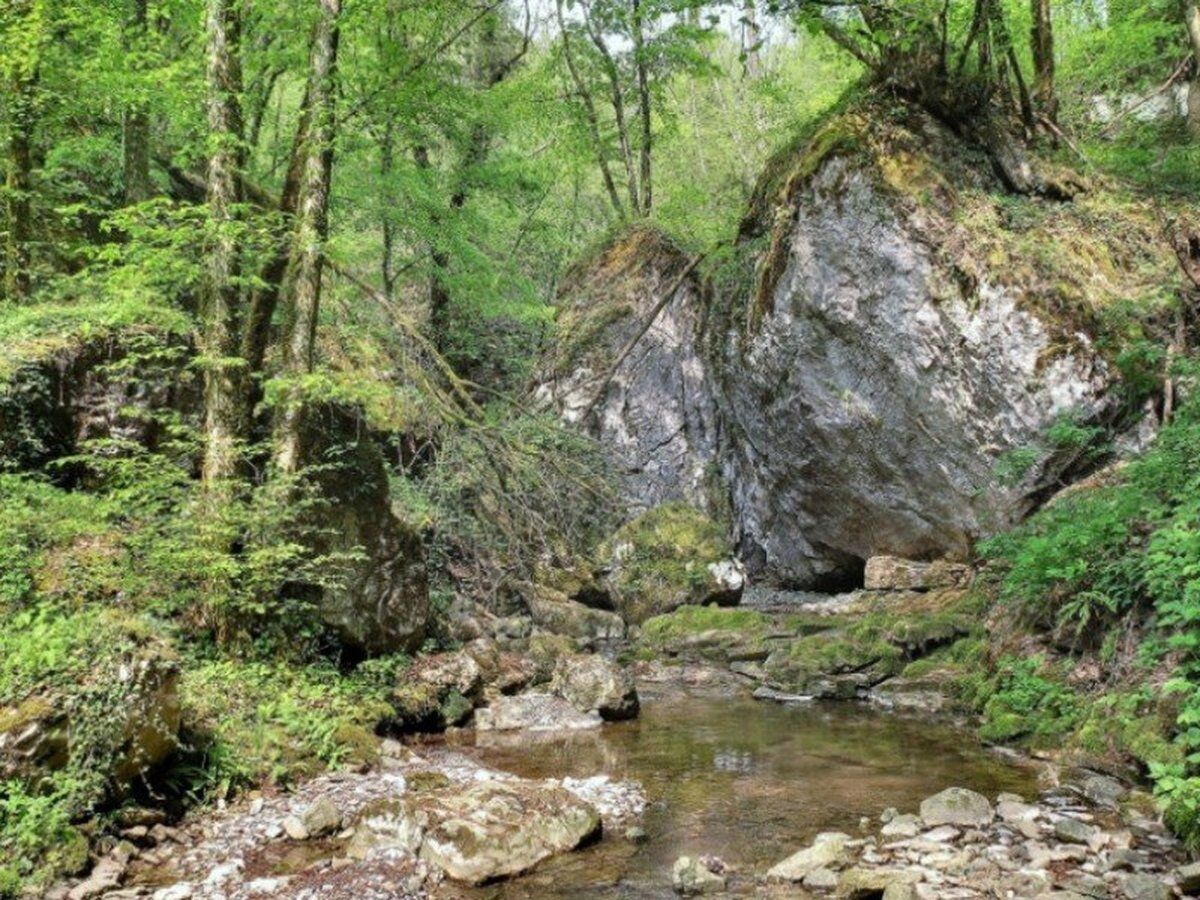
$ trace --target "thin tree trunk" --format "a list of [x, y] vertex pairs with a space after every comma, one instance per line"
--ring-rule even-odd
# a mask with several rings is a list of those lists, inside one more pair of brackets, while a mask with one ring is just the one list
[[1033, 100], [1040, 115], [1044, 116], [1052, 122], [1057, 122], [1058, 108], [1055, 84], [1055, 60], [1051, 0], [1031, 0], [1033, 22], [1031, 40], [1035, 73], [1033, 89]]
[[557, 16], [563, 47], [564, 60], [576, 91], [584, 108], [585, 118], [596, 154], [598, 164], [609, 200], [619, 218], [625, 218], [626, 212], [619, 195], [605, 152], [599, 125], [599, 119], [594, 102], [576, 66], [571, 48], [570, 37], [563, 12], [563, 0], [557, 0], [556, 5]]
[[252, 294], [249, 313], [242, 341], [242, 354], [253, 373], [261, 371], [269, 341], [271, 324], [279, 299], [292, 248], [290, 222], [296, 213], [311, 120], [311, 84], [302, 101], [299, 121], [293, 141], [288, 166], [280, 196], [279, 209], [289, 223], [288, 233], [279, 241], [274, 255], [264, 266], [260, 274], [261, 285]]
[[742, 30], [743, 76], [753, 79], [761, 75], [761, 58], [760, 45], [762, 41], [762, 30], [758, 17], [756, 0], [744, 0]]
[[1188, 99], [1188, 123], [1189, 131], [1195, 139], [1200, 140], [1200, 3], [1189, 2], [1185, 9], [1186, 23], [1194, 60], [1193, 71], [1193, 76], [1189, 86]]
[[6, 182], [6, 210], [8, 219], [5, 270], [5, 297], [12, 302], [21, 303], [28, 301], [32, 288], [31, 279], [33, 136], [36, 117], [35, 100], [37, 75], [35, 71], [16, 72], [11, 88], [12, 94], [8, 170]]
[[[318, 0], [320, 8], [310, 58], [311, 129], [306, 148], [292, 252], [284, 279], [283, 295], [288, 313], [283, 356], [285, 373], [294, 379], [313, 370], [315, 343], [320, 304], [324, 256], [323, 243], [326, 238], [336, 122], [334, 111], [341, 0]], [[305, 404], [292, 390], [283, 402], [279, 413], [276, 464], [282, 472], [292, 473], [299, 469]]]
[[243, 135], [240, 104], [241, 78], [239, 55], [240, 27], [240, 3], [236, 0], [208, 0], [206, 9], [207, 51], [207, 122], [212, 144], [206, 178], [206, 196], [213, 236], [205, 257], [206, 267], [202, 298], [201, 354], [204, 360], [205, 428], [206, 443], [202, 474], [205, 484], [212, 485], [235, 474], [238, 460], [237, 442], [244, 433], [246, 394], [246, 366], [238, 355], [237, 320], [240, 291], [238, 285], [238, 246], [233, 230], [242, 196]]
[[[394, 224], [388, 209], [384, 207], [381, 212], [380, 221], [382, 236], [382, 254], [380, 270], [383, 294], [389, 301], [394, 299], [396, 279], [394, 263], [396, 237]], [[380, 164], [381, 179], [386, 187], [394, 170], [395, 134], [394, 122], [390, 117], [384, 125], [379, 140]]]
[[639, 102], [639, 112], [641, 127], [640, 168], [639, 176], [641, 193], [640, 208], [643, 215], [647, 215], [651, 212], [653, 200], [652, 181], [652, 113], [648, 74], [648, 65], [645, 48], [641, 0], [632, 0], [632, 19], [635, 63]]
[[[123, 129], [123, 163], [125, 198], [126, 204], [135, 204], [146, 200], [153, 196], [153, 185], [150, 179], [150, 155], [149, 117], [142, 103], [134, 103], [124, 112]], [[132, 14], [126, 33], [126, 49], [140, 48], [147, 35], [147, 0], [133, 0]]]
[[642, 213], [638, 191], [636, 171], [625, 112], [624, 98], [621, 86], [619, 69], [602, 35], [596, 29], [591, 17], [590, 7], [584, 4], [584, 24], [593, 43], [600, 54], [605, 72], [610, 88], [610, 100], [613, 110], [619, 147], [626, 172], [627, 191], [631, 208], [636, 216]]

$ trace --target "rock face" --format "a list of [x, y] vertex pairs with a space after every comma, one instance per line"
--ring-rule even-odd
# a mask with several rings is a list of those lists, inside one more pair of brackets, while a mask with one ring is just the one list
[[[1093, 427], [1110, 437], [1129, 426], [1117, 368], [1101, 351], [1104, 305], [1147, 294], [1170, 279], [1170, 261], [1154, 237], [1153, 215], [1130, 202], [1097, 192], [1066, 203], [1007, 196], [985, 165], [943, 128], [916, 110], [871, 103], [836, 117], [807, 144], [772, 161], [744, 222], [736, 259], [699, 289], [682, 291], [669, 302], [671, 344], [644, 337], [624, 365], [637, 365], [581, 423], [625, 463], [640, 496], [651, 502], [676, 495], [702, 508], [728, 508], [737, 552], [755, 578], [819, 589], [861, 586], [866, 559], [884, 555], [914, 560], [965, 559], [974, 540], [1008, 524], [1042, 501], [1054, 483], [1081, 475], [1095, 462], [1075, 443]], [[579, 406], [566, 401], [602, 363], [561, 352], [545, 395], [557, 398], [564, 417], [580, 419]], [[633, 296], [661, 293], [680, 263], [653, 261], [619, 270], [640, 283]], [[566, 317], [568, 347], [584, 339], [609, 353], [629, 335], [628, 321], [611, 333], [594, 319], [583, 337], [570, 332], [576, 321]], [[640, 259], [635, 243], [610, 248], [595, 276], [580, 276], [580, 303], [587, 302], [589, 286], [625, 254]], [[683, 384], [668, 401], [644, 385]], [[659, 418], [675, 438], [638, 424]], [[720, 477], [696, 478], [717, 460]], [[687, 345], [676, 325], [698, 328]]]
[[[562, 415], [601, 441], [622, 481], [623, 492], [631, 508], [642, 509], [673, 500], [706, 501], [705, 481], [717, 447], [717, 419], [708, 370], [697, 343], [700, 315], [699, 280], [683, 275], [689, 264], [683, 252], [657, 231], [641, 228], [608, 248], [591, 266], [578, 270], [559, 325], [571, 338], [558, 347], [540, 395]], [[679, 289], [655, 316], [655, 309], [677, 283]], [[622, 360], [620, 355], [641, 333], [641, 337]]]

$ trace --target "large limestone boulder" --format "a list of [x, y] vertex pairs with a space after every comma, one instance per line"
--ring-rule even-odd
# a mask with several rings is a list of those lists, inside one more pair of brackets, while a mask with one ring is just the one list
[[494, 698], [488, 706], [475, 711], [475, 728], [480, 731], [518, 731], [541, 732], [576, 731], [600, 727], [603, 721], [597, 711], [582, 711], [566, 699], [552, 693], [541, 691], [532, 691], [521, 694]]
[[566, 700], [580, 712], [599, 714], [603, 719], [611, 721], [636, 717], [639, 710], [639, 700], [633, 677], [618, 665], [598, 655], [573, 654], [559, 658], [550, 687], [550, 691]]
[[525, 872], [552, 855], [575, 849], [600, 833], [601, 821], [597, 810], [561, 787], [541, 782], [506, 780], [412, 792], [395, 801], [366, 808], [356, 824], [354, 855], [360, 856], [390, 846], [419, 854], [421, 858], [444, 872], [450, 878], [476, 885]]
[[379, 654], [418, 649], [427, 634], [430, 616], [424, 548], [419, 535], [393, 515], [389, 499], [389, 483], [382, 454], [352, 410], [330, 405], [308, 410], [302, 458], [315, 469], [321, 495], [326, 501], [315, 515], [317, 551], [354, 556], [342, 582], [322, 588], [317, 605], [320, 619], [344, 644], [362, 653]]
[[152, 646], [107, 666], [100, 666], [72, 703], [53, 693], [37, 694], [9, 707], [0, 706], [0, 780], [13, 779], [32, 781], [49, 772], [63, 768], [73, 759], [90, 759], [89, 766], [103, 766], [111, 793], [119, 795], [137, 778], [164, 761], [177, 748], [181, 713], [178, 691], [178, 663]]
[[966, 558], [974, 540], [1020, 517], [1054, 485], [1094, 460], [1073, 443], [1080, 435], [1054, 427], [1070, 420], [1112, 432], [1128, 425], [1119, 372], [1102, 348], [1106, 306], [1149, 294], [1172, 278], [1151, 211], [1099, 190], [1068, 203], [1008, 196], [988, 167], [945, 128], [915, 109], [875, 102], [833, 120], [809, 142], [774, 161], [743, 227], [742, 253], [756, 274], [727, 309], [729, 331], [720, 365], [721, 407], [731, 463], [727, 468], [739, 549], [752, 571], [800, 584], [854, 584], [867, 558], [884, 554], [912, 559]]
[[[1023, 517], [1061, 484], [1086, 475], [1104, 459], [1086, 448], [1089, 441], [1123, 448], [1148, 433], [1133, 428], [1142, 410], [1116, 366], [1112, 310], [1132, 298], [1152, 297], [1176, 277], [1152, 209], [1098, 186], [1068, 202], [1008, 195], [984, 158], [923, 112], [892, 100], [866, 99], [771, 160], [752, 201], [733, 257], [707, 272], [707, 281], [669, 294], [683, 257], [645, 252], [641, 234], [616, 242], [570, 285], [562, 335], [542, 394], [553, 399], [562, 415], [597, 437], [624, 468], [631, 510], [676, 497], [728, 516], [733, 544], [752, 577], [820, 590], [860, 587], [871, 557], [965, 561], [975, 541]], [[606, 321], [592, 289], [616, 280], [645, 323], [661, 302], [667, 319], [655, 319], [626, 358], [620, 351], [638, 331], [626, 312]], [[595, 378], [605, 359], [621, 361], [611, 382]]]
[[707, 482], [716, 453], [717, 426], [708, 368], [697, 340], [703, 314], [699, 299], [702, 288], [685, 254], [660, 232], [639, 226], [568, 276], [557, 330], [563, 337], [547, 360], [539, 397], [567, 420], [599, 439], [621, 479], [624, 497], [633, 509], [643, 509], [669, 501], [686, 500], [703, 505], [707, 500]]
[[686, 605], [737, 605], [745, 584], [744, 570], [734, 556], [724, 530], [705, 514], [685, 503], [670, 503], [649, 510], [625, 525], [606, 541], [599, 552], [602, 569], [601, 580], [615, 608], [627, 622], [638, 623]]

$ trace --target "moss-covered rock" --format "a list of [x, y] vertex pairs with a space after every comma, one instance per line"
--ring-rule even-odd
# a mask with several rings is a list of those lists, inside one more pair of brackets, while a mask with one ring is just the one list
[[605, 571], [602, 579], [615, 607], [627, 622], [638, 623], [685, 605], [734, 605], [739, 601], [744, 584], [744, 576], [722, 527], [707, 516], [685, 503], [670, 503], [651, 509], [620, 529], [601, 547], [599, 556]]

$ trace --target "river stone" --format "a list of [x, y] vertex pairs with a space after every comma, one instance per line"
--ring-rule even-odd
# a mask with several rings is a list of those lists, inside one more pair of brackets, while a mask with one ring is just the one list
[[539, 692], [529, 692], [524, 694], [496, 697], [488, 707], [480, 708], [475, 715], [475, 726], [478, 731], [490, 731], [528, 730], [533, 732], [556, 731], [572, 731], [598, 727], [603, 723], [600, 715], [594, 712], [581, 712], [566, 700], [552, 694]]
[[923, 801], [920, 808], [921, 817], [928, 826], [949, 825], [976, 827], [986, 826], [992, 822], [994, 814], [991, 804], [985, 797], [973, 791], [958, 787], [951, 787]]
[[329, 798], [321, 798], [306, 809], [300, 817], [300, 821], [310, 837], [319, 837], [336, 831], [341, 828], [343, 817], [338, 807]]
[[803, 880], [816, 870], [833, 866], [844, 861], [847, 835], [828, 835], [824, 841], [819, 839], [812, 846], [801, 850], [774, 866], [768, 871], [767, 876], [769, 880], [794, 882]]
[[406, 679], [429, 685], [441, 697], [453, 689], [465, 697], [476, 697], [482, 686], [482, 669], [474, 657], [463, 650], [453, 652], [440, 653], [418, 657], [404, 675]]
[[818, 868], [809, 873], [803, 880], [803, 885], [810, 889], [826, 891], [835, 889], [838, 883], [838, 874], [833, 870], [826, 868]]
[[1095, 773], [1087, 773], [1080, 781], [1079, 788], [1082, 795], [1094, 805], [1116, 810], [1120, 802], [1129, 792], [1128, 788], [1118, 780], [1109, 776]]
[[639, 710], [639, 699], [633, 678], [624, 669], [600, 655], [569, 655], [558, 659], [549, 690], [566, 700], [579, 711], [586, 713], [597, 713], [605, 720], [618, 720], [636, 717]]
[[883, 826], [880, 833], [885, 837], [894, 837], [909, 838], [914, 837], [920, 832], [922, 823], [917, 816], [909, 814], [894, 815], [889, 822]]
[[1187, 894], [1200, 892], [1200, 862], [1179, 866], [1175, 871], [1175, 877], [1181, 890]]
[[857, 867], [846, 870], [839, 876], [836, 892], [836, 896], [845, 900], [869, 900], [880, 897], [893, 884], [916, 884], [922, 880], [922, 874], [919, 870], [905, 869], [873, 869]]
[[1129, 900], [1169, 900], [1173, 895], [1172, 891], [1158, 877], [1142, 874], [1130, 874], [1121, 879], [1121, 889]]
[[1089, 845], [1098, 832], [1095, 828], [1076, 819], [1065, 817], [1054, 823], [1054, 833], [1056, 838], [1065, 843]]
[[513, 779], [492, 781], [407, 794], [399, 799], [366, 808], [358, 819], [351, 847], [351, 857], [363, 858], [373, 850], [391, 848], [413, 852], [454, 880], [477, 884], [525, 872], [552, 855], [572, 850], [599, 833], [602, 822], [596, 809], [559, 786], [544, 782]]
[[593, 647], [610, 642], [622, 640], [627, 632], [624, 620], [615, 613], [590, 607], [570, 599], [566, 594], [538, 585], [529, 587], [527, 602], [533, 622], [536, 626], [552, 633], [567, 636], [586, 646]]
[[672, 881], [675, 891], [683, 896], [693, 896], [714, 893], [725, 890], [726, 882], [724, 875], [711, 872], [703, 861], [692, 857], [685, 856], [677, 859], [672, 868]]

